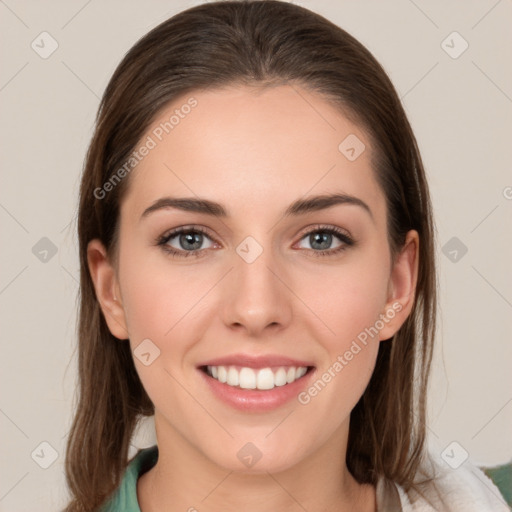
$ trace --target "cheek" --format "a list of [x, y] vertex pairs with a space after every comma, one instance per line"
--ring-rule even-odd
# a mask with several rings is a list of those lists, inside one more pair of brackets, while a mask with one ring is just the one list
[[[120, 280], [123, 284], [123, 302], [131, 347], [137, 371], [145, 389], [155, 405], [164, 409], [166, 404], [186, 401], [189, 397], [184, 395], [178, 382], [183, 382], [182, 370], [186, 360], [185, 356], [195, 341], [202, 298], [211, 286], [208, 281], [214, 282], [214, 276], [204, 275], [199, 276], [192, 266], [187, 267], [169, 262], [164, 255], [139, 254], [134, 249], [121, 267]], [[137, 354], [150, 353], [150, 361], [147, 365]]]
[[341, 348], [366, 329], [374, 325], [384, 307], [387, 298], [388, 276], [386, 262], [370, 263], [363, 256], [359, 260], [356, 256], [349, 262], [344, 262], [338, 266], [317, 268], [313, 274], [301, 273], [300, 282], [299, 292], [305, 303], [326, 328], [326, 334], [324, 338], [331, 348]]
[[376, 251], [356, 254], [339, 265], [317, 268], [313, 276], [301, 272], [301, 296], [315, 315], [309, 325], [316, 340], [322, 345], [324, 356], [317, 371], [317, 384], [303, 396], [303, 404], [311, 402], [316, 414], [322, 414], [326, 411], [337, 411], [332, 417], [327, 416], [324, 420], [334, 427], [338, 418], [346, 417], [362, 395], [372, 375], [380, 344], [379, 332], [382, 327], [378, 322], [386, 302], [388, 281], [388, 261], [375, 257], [380, 252]]
[[181, 323], [187, 323], [194, 314], [195, 309], [208, 287], [207, 277], [194, 271], [193, 266], [180, 265], [167, 260], [166, 256], [157, 254], [145, 255], [133, 251], [129, 258], [125, 258], [119, 280], [123, 283], [123, 301], [129, 333], [134, 342], [138, 339], [153, 338], [162, 342], [173, 337], [173, 331], [177, 330]]
[[321, 419], [326, 431], [331, 432], [338, 428], [341, 420], [348, 417], [362, 395], [371, 378], [380, 346], [379, 331], [375, 326], [386, 300], [387, 282], [386, 273], [376, 267], [372, 271], [367, 267], [360, 271], [354, 265], [347, 271], [330, 272], [325, 276], [325, 282], [329, 283], [328, 290], [322, 294], [312, 293], [305, 299], [328, 329], [321, 328], [322, 335], [318, 329], [316, 339], [322, 346], [324, 356], [318, 368], [316, 377], [311, 386], [299, 397], [299, 401], [311, 415]]

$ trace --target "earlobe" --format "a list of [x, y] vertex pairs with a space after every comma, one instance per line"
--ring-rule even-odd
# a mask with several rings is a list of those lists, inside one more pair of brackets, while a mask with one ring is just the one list
[[88, 266], [95, 290], [97, 299], [101, 308], [107, 324], [112, 335], [122, 340], [129, 339], [125, 315], [120, 294], [119, 286], [115, 270], [108, 257], [106, 249], [100, 240], [94, 239], [89, 242], [87, 249]]
[[380, 332], [380, 339], [385, 340], [391, 338], [401, 327], [409, 315], [414, 305], [418, 272], [419, 256], [419, 237], [417, 231], [412, 230], [407, 233], [405, 242], [401, 251], [397, 256], [391, 271], [388, 289], [388, 295], [387, 300], [383, 314], [387, 320], [384, 327]]

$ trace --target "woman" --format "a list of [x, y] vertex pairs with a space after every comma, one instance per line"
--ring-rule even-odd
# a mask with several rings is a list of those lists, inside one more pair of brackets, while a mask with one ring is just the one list
[[[426, 394], [436, 321], [436, 279], [434, 261], [434, 231], [428, 187], [416, 141], [393, 86], [380, 65], [364, 47], [343, 30], [305, 8], [277, 1], [214, 2], [183, 11], [152, 30], [128, 52], [113, 76], [103, 96], [82, 179], [79, 215], [81, 294], [79, 338], [80, 399], [67, 447], [66, 472], [72, 499], [66, 510], [309, 510], [365, 511], [387, 510], [502, 510], [495, 487], [462, 488], [463, 478], [434, 465], [425, 446]], [[154, 414], [157, 444], [128, 461], [128, 447], [138, 420]]]

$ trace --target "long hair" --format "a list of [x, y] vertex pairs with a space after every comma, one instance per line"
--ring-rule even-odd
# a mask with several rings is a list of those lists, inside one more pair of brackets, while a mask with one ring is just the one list
[[96, 297], [87, 262], [87, 242], [99, 238], [115, 260], [121, 200], [131, 180], [128, 175], [107, 194], [98, 193], [127, 160], [159, 112], [172, 101], [197, 91], [230, 85], [269, 86], [292, 83], [322, 96], [369, 134], [373, 150], [372, 167], [386, 198], [389, 246], [393, 259], [403, 246], [406, 232], [414, 228], [419, 234], [419, 267], [415, 301], [410, 315], [394, 337], [380, 344], [375, 369], [367, 388], [351, 414], [346, 463], [357, 482], [375, 484], [381, 474], [407, 489], [415, 488], [414, 478], [425, 453], [426, 421], [426, 396], [436, 324], [437, 283], [434, 249], [434, 229], [428, 185], [416, 140], [394, 87], [382, 67], [362, 44], [326, 18], [294, 4], [271, 0], [207, 2], [177, 14], [150, 31], [131, 48], [113, 74], [100, 103], [93, 136], [86, 156], [81, 183], [78, 217], [80, 272], [80, 300], [78, 322], [78, 399], [67, 443], [65, 469], [71, 500], [65, 511], [93, 511], [105, 503], [120, 483], [127, 464], [130, 441], [141, 417], [154, 415], [154, 407], [138, 377], [128, 342], [120, 341], [110, 333]]

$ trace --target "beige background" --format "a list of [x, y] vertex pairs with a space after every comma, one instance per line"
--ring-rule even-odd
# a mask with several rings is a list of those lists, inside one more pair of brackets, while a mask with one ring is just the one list
[[[198, 3], [190, 1], [54, 1], [38, 2], [7, 0], [0, 2], [1, 43], [0, 110], [2, 144], [0, 206], [2, 244], [0, 278], [1, 351], [0, 410], [1, 445], [0, 511], [55, 511], [64, 505], [66, 497], [63, 470], [65, 439], [70, 423], [75, 381], [75, 302], [77, 291], [78, 266], [74, 220], [80, 172], [99, 99], [117, 63], [138, 38], [176, 12]], [[363, 1], [305, 0], [298, 3], [330, 18], [365, 44], [385, 67], [399, 92], [420, 145], [431, 184], [439, 236], [438, 253], [440, 272], [442, 322], [440, 326], [431, 399], [429, 429], [435, 452], [439, 455], [454, 440], [456, 458], [466, 451], [475, 464], [501, 464], [512, 457], [512, 396], [511, 359], [512, 311], [511, 234], [512, 206], [511, 139], [512, 117], [512, 3], [508, 1]], [[45, 30], [59, 43], [56, 51], [44, 60], [30, 45]], [[457, 58], [450, 57], [441, 44], [455, 30], [470, 46]], [[457, 262], [449, 259], [451, 248], [441, 249], [454, 236], [469, 249]], [[149, 421], [133, 444], [142, 448], [155, 442]], [[58, 251], [42, 262], [39, 241], [46, 236]], [[443, 46], [453, 53], [462, 49], [463, 41], [452, 35]]]

